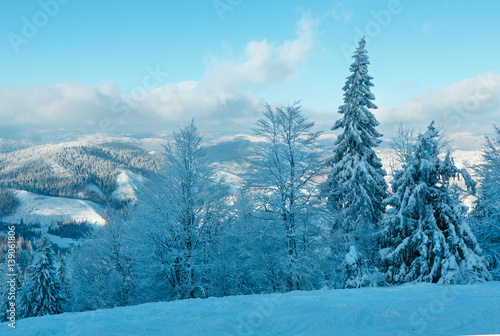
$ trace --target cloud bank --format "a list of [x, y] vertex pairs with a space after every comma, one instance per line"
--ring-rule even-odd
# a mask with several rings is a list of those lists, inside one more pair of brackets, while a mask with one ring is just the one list
[[400, 122], [425, 129], [433, 119], [440, 126], [444, 127], [445, 131], [450, 133], [467, 132], [480, 134], [492, 132], [492, 122], [500, 123], [500, 74], [494, 73], [486, 73], [473, 78], [460, 81], [439, 90], [430, 90], [405, 103], [396, 106], [382, 107], [375, 113], [383, 128], [391, 133], [396, 129]]
[[308, 55], [315, 43], [317, 21], [313, 20], [308, 14], [304, 14], [298, 24], [297, 37], [279, 44], [264, 40], [248, 42], [244, 52], [239, 59], [212, 59], [201, 81], [187, 81], [175, 83], [157, 83], [160, 87], [150, 88], [150, 82], [155, 76], [144, 77], [143, 89], [124, 94], [120, 93], [117, 84], [105, 83], [94, 85], [84, 85], [68, 82], [53, 86], [16, 89], [9, 87], [0, 88], [0, 113], [4, 126], [33, 126], [59, 128], [66, 127], [97, 128], [96, 130], [107, 131], [144, 128], [149, 129], [167, 128], [188, 122], [194, 117], [201, 126], [211, 128], [248, 126], [261, 111], [263, 99], [254, 92], [258, 88], [288, 79], [307, 61]]
[[[258, 94], [258, 90], [294, 79], [302, 65], [306, 64], [312, 49], [316, 46], [318, 24], [323, 19], [314, 19], [308, 14], [304, 14], [298, 23], [295, 38], [278, 43], [263, 39], [248, 42], [239, 57], [227, 59], [214, 58], [209, 61], [205, 72], [199, 81], [186, 81], [175, 83], [163, 82], [164, 78], [149, 71], [142, 84], [142, 89], [123, 94], [114, 82], [86, 85], [70, 82], [45, 87], [39, 86], [23, 89], [17, 89], [6, 86], [0, 88], [0, 109], [1, 127], [21, 127], [26, 126], [50, 129], [83, 129], [89, 132], [136, 131], [142, 132], [169, 131], [190, 121], [193, 117], [204, 132], [248, 132], [259, 115], [266, 99]], [[386, 138], [391, 138], [401, 121], [418, 129], [425, 129], [432, 119], [449, 133], [472, 134], [491, 133], [493, 121], [500, 125], [500, 73], [486, 73], [473, 78], [463, 80], [441, 89], [427, 91], [405, 103], [395, 106], [383, 106], [383, 102], [377, 102], [381, 107], [374, 112], [381, 124], [379, 128]], [[326, 112], [310, 111], [304, 101], [303, 109], [311, 119], [316, 122], [319, 129], [328, 130], [339, 116], [335, 110]], [[338, 13], [343, 7], [335, 9], [332, 15], [339, 20]], [[349, 19], [349, 15], [343, 12], [345, 21]], [[412, 83], [402, 83], [402, 89]]]

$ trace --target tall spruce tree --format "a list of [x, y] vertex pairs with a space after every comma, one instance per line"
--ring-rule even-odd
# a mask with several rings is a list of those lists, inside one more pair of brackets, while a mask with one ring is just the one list
[[[350, 67], [352, 74], [348, 77], [344, 87], [344, 103], [337, 112], [343, 116], [333, 125], [332, 130], [344, 129], [334, 143], [334, 154], [330, 162], [332, 168], [324, 187], [328, 201], [328, 207], [332, 214], [334, 231], [342, 233], [341, 243], [347, 244], [342, 253], [349, 251], [345, 260], [348, 276], [351, 282], [356, 282], [355, 278], [360, 276], [361, 268], [366, 261], [373, 258], [370, 254], [373, 249], [371, 238], [385, 211], [383, 200], [387, 194], [387, 185], [384, 178], [385, 174], [381, 162], [373, 148], [379, 146], [381, 134], [375, 129], [379, 123], [369, 109], [377, 109], [376, 105], [372, 102], [375, 98], [370, 90], [372, 77], [368, 75], [368, 58], [364, 37], [353, 55], [354, 61]], [[357, 286], [361, 284], [353, 284], [347, 286]]]
[[63, 312], [63, 306], [65, 299], [61, 289], [61, 285], [57, 276], [54, 264], [54, 253], [50, 241], [45, 233], [38, 242], [38, 259], [29, 272], [27, 281], [23, 289], [22, 311], [24, 317], [30, 317], [41, 316], [49, 314], [58, 314]]
[[474, 189], [475, 183], [465, 169], [458, 169], [448, 153], [444, 159], [439, 159], [439, 134], [432, 122], [426, 132], [420, 135], [402, 170], [397, 172], [392, 182], [393, 195], [386, 200], [387, 205], [391, 205], [381, 231], [382, 261], [385, 267], [386, 280], [390, 283], [399, 283], [413, 281], [448, 283], [465, 283], [471, 281], [488, 279], [490, 275], [486, 269], [483, 258], [479, 256], [481, 252], [475, 237], [471, 231], [465, 217], [465, 207], [460, 204], [456, 196], [450, 192], [449, 185], [451, 179], [462, 177], [470, 190]]

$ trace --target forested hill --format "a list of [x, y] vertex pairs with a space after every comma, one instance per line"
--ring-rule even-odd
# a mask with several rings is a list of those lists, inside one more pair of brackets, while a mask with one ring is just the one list
[[[0, 190], [13, 190], [13, 193], [0, 192], [0, 213], [4, 216], [16, 208], [21, 212], [9, 218], [14, 220], [36, 218], [29, 214], [34, 206], [41, 211], [54, 211], [54, 221], [80, 219], [85, 218], [85, 214], [74, 215], [67, 211], [63, 214], [51, 208], [57, 208], [56, 198], [63, 198], [64, 204], [70, 204], [72, 199], [88, 202], [84, 207], [96, 209], [95, 202], [102, 209], [109, 205], [120, 207], [134, 199], [133, 190], [140, 179], [148, 179], [161, 169], [163, 157], [163, 146], [169, 142], [161, 137], [138, 139], [127, 137], [99, 136], [52, 144], [34, 144], [24, 141], [0, 140]], [[204, 142], [209, 159], [217, 165], [216, 172], [222, 177], [236, 190], [246, 169], [245, 158], [251, 155], [252, 146], [261, 140], [257, 137], [242, 134], [234, 136], [226, 136]], [[388, 175], [387, 180], [391, 179], [392, 172], [399, 167], [394, 154], [390, 149], [382, 149], [378, 151]], [[455, 151], [454, 156], [457, 164], [463, 166], [464, 162], [477, 163], [480, 158], [480, 151]], [[327, 156], [331, 153], [333, 138], [325, 136], [321, 141], [322, 155]], [[82, 209], [82, 204], [76, 203], [67, 209]], [[14, 191], [25, 191], [31, 194], [20, 194]], [[31, 202], [23, 207], [19, 202]], [[95, 219], [94, 209], [89, 216]]]
[[159, 169], [161, 158], [130, 142], [110, 138], [106, 141], [94, 143], [85, 141], [78, 141], [55, 144], [39, 145], [15, 150], [0, 154], [0, 188], [7, 188], [27, 191], [41, 195], [85, 199], [104, 204], [110, 200], [113, 193], [117, 187], [117, 177], [121, 170], [129, 170], [137, 174], [145, 176]]

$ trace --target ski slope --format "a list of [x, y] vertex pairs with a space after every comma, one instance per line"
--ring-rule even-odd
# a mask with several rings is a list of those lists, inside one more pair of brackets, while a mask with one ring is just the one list
[[353, 335], [479, 335], [500, 333], [500, 282], [490, 282], [482, 284], [466, 285], [408, 284], [387, 288], [372, 288], [310, 291], [302, 291], [280, 294], [237, 296], [221, 298], [198, 299], [146, 304], [135, 306], [79, 313], [70, 313], [19, 320], [15, 329], [8, 327], [6, 323], [0, 324], [1, 335], [157, 335]]

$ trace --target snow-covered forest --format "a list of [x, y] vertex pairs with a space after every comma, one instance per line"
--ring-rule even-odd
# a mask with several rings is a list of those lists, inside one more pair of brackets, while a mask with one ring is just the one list
[[[0, 318], [7, 323], [24, 318], [176, 300], [317, 290], [369, 287], [389, 287], [406, 283], [471, 284], [500, 279], [500, 129], [491, 124], [497, 135], [486, 139], [480, 163], [457, 168], [440, 126], [428, 119], [419, 134], [403, 126], [392, 142], [394, 157], [390, 167], [384, 166], [379, 155], [382, 135], [377, 130], [376, 106], [365, 39], [360, 39], [343, 91], [344, 102], [338, 109], [339, 117], [332, 115], [332, 130], [340, 133], [326, 150], [318, 144], [322, 134], [305, 115], [300, 102], [280, 107], [266, 105], [254, 126], [254, 139], [239, 168], [233, 170], [214, 159], [194, 121], [174, 132], [171, 140], [161, 144], [162, 155], [114, 143], [61, 146], [57, 152], [43, 146], [5, 149], [0, 161], [0, 214], [3, 220], [1, 246]], [[12, 217], [32, 193], [39, 195], [37, 203], [60, 197], [77, 200], [101, 218], [93, 223], [61, 218], [53, 223], [24, 222], [25, 218]], [[61, 248], [56, 240], [70, 239], [74, 243]], [[17, 289], [13, 305], [8, 289], [13, 286]], [[465, 197], [473, 197], [474, 202], [470, 208], [464, 204]], [[11, 250], [15, 252], [15, 269], [11, 269]], [[10, 274], [15, 274], [15, 285], [10, 283]], [[120, 182], [126, 185], [117, 193]]]
[[[227, 318], [237, 324], [236, 334], [310, 334], [353, 333], [392, 334], [399, 332], [438, 333], [444, 320], [452, 332], [489, 332], [498, 327], [498, 301], [500, 273], [500, 128], [491, 123], [492, 136], [486, 137], [477, 161], [457, 163], [443, 126], [431, 119], [423, 121], [418, 132], [402, 121], [396, 136], [389, 140], [381, 135], [373, 89], [377, 82], [371, 75], [366, 38], [358, 40], [344, 87], [335, 94], [344, 96], [337, 115], [331, 115], [331, 130], [320, 130], [301, 100], [287, 105], [264, 104], [259, 118], [253, 121], [253, 135], [240, 136], [235, 146], [221, 140], [205, 140], [195, 118], [164, 137], [153, 141], [88, 135], [77, 141], [39, 144], [0, 139], [0, 327], [13, 332], [75, 334], [120, 332], [120, 324], [127, 320], [128, 332], [168, 334], [232, 334], [219, 320]], [[464, 309], [474, 310], [474, 305], [482, 305], [477, 314], [491, 314], [487, 325], [456, 323], [457, 315], [466, 320]], [[344, 322], [328, 328], [329, 309], [337, 315], [331, 318]], [[421, 313], [424, 303], [434, 298], [432, 311]], [[87, 331], [80, 329], [81, 318], [93, 322]], [[192, 313], [203, 321], [196, 325], [186, 318]], [[137, 314], [136, 321], [113, 316]], [[438, 323], [428, 317], [441, 314], [446, 317]], [[408, 325], [402, 322], [405, 315], [416, 318]], [[230, 308], [248, 317], [236, 319]], [[163, 320], [144, 327], [148, 318]], [[362, 315], [367, 311], [377, 318], [371, 320]], [[420, 307], [419, 315], [414, 317], [413, 305]], [[253, 306], [264, 307], [256, 316]], [[390, 329], [376, 321], [393, 324]], [[65, 315], [52, 319], [47, 315]], [[400, 295], [410, 296], [401, 302]]]

